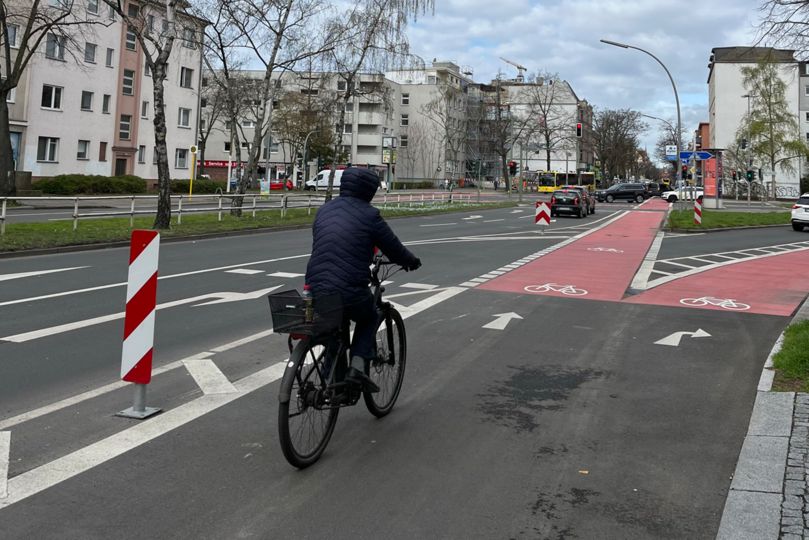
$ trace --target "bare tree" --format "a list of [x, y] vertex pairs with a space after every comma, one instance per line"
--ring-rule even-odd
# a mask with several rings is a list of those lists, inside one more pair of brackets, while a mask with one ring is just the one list
[[87, 30], [90, 25], [84, 11], [74, 7], [72, 0], [62, 0], [56, 5], [38, 0], [29, 2], [0, 0], [0, 195], [14, 195], [16, 191], [15, 185], [13, 153], [11, 145], [10, 120], [7, 102], [8, 96], [18, 85], [24, 72], [45, 40], [45, 55], [59, 59], [63, 59], [73, 51], [78, 50], [76, 36]]
[[[677, 161], [667, 160], [666, 147], [669, 146], [675, 146], [678, 144], [677, 131], [675, 125], [670, 121], [663, 121], [664, 125], [663, 130], [655, 144], [654, 151], [654, 156], [657, 160], [667, 162], [670, 169], [671, 176], [675, 178], [678, 173], [677, 168]], [[681, 133], [680, 141], [684, 140]]]
[[[200, 21], [185, 11], [187, 3], [182, 0], [166, 0], [162, 2], [146, 2], [141, 5], [126, 3], [122, 0], [102, 0], [120, 17], [127, 28], [127, 32], [134, 36], [141, 49], [152, 78], [154, 106], [154, 117], [153, 121], [158, 173], [158, 206], [153, 228], [158, 229], [166, 229], [170, 227], [171, 211], [171, 179], [168, 158], [166, 135], [165, 95], [164, 86], [168, 73], [169, 62], [175, 41], [179, 38], [178, 27], [183, 31], [182, 39], [191, 40], [197, 47], [199, 42]], [[156, 24], [161, 18], [164, 22], [160, 25]]]
[[646, 124], [641, 120], [641, 113], [626, 109], [616, 110], [606, 109], [595, 112], [593, 127], [596, 154], [602, 165], [602, 173], [607, 179], [622, 175], [631, 168], [636, 156], [636, 149], [638, 145], [638, 138], [647, 128]]
[[435, 90], [433, 98], [421, 107], [421, 113], [434, 124], [437, 129], [437, 148], [439, 152], [439, 162], [444, 164], [445, 177], [451, 179], [455, 175], [463, 171], [461, 167], [461, 160], [467, 136], [464, 94], [460, 86], [442, 78]]
[[440, 140], [436, 140], [435, 132], [421, 119], [412, 121], [408, 128], [406, 146], [399, 146], [398, 153], [398, 164], [399, 176], [407, 178], [419, 178], [418, 172], [421, 178], [433, 179], [437, 173], [441, 162], [439, 144]]
[[807, 51], [809, 43], [809, 3], [805, 0], [764, 0], [759, 9], [758, 37], [757, 44], [765, 42], [775, 46], [779, 46], [801, 51]]
[[567, 152], [575, 147], [575, 129], [577, 106], [576, 99], [566, 81], [561, 80], [557, 73], [540, 72], [533, 77], [533, 84], [527, 87], [527, 96], [530, 113], [537, 122], [531, 126], [530, 139], [535, 140], [540, 148], [544, 151], [546, 159], [546, 170], [551, 171], [552, 153], [556, 150], [561, 150]]
[[204, 76], [202, 94], [200, 106], [200, 114], [202, 117], [198, 125], [198, 142], [200, 159], [199, 175], [205, 174], [205, 157], [208, 139], [226, 113], [228, 105], [228, 96], [225, 89], [220, 86], [215, 84], [211, 84], [211, 76]]
[[[356, 0], [349, 10], [334, 17], [326, 27], [326, 34], [340, 37], [330, 49], [329, 60], [341, 80], [342, 94], [344, 106], [340, 109], [335, 138], [335, 155], [339, 154], [339, 150], [342, 146], [346, 107], [357, 96], [383, 92], [383, 101], [385, 89], [383, 71], [412, 59], [409, 54], [409, 47], [405, 32], [409, 20], [432, 8], [434, 0]], [[332, 163], [326, 197], [328, 201], [332, 196], [335, 164]], [[373, 73], [373, 80], [359, 81], [361, 72]]]
[[501, 86], [501, 74], [499, 73], [494, 85], [495, 90], [487, 105], [488, 126], [491, 132], [494, 153], [499, 157], [507, 192], [511, 192], [511, 181], [509, 176], [508, 157], [515, 143], [523, 138], [531, 123], [530, 115], [527, 110], [515, 107], [508, 103], [506, 90]]

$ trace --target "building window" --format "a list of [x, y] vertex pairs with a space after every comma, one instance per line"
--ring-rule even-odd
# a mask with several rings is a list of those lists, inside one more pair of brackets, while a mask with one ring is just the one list
[[128, 16], [131, 18], [137, 18], [139, 15], [139, 5], [130, 3], [128, 6]]
[[145, 118], [144, 119], [148, 118], [148, 112], [149, 102], [147, 101], [142, 101], [141, 110], [141, 118]]
[[809, 96], [809, 85], [806, 85], [805, 88], [805, 95], [808, 96]]
[[342, 80], [337, 82], [337, 89], [340, 91], [345, 91], [347, 87], [347, 82]]
[[229, 153], [231, 152], [231, 143], [229, 142], [224, 142], [224, 152]]
[[41, 107], [46, 109], [61, 110], [61, 106], [62, 88], [60, 87], [48, 85], [43, 85], [42, 97], [41, 102]]
[[406, 148], [408, 145], [408, 136], [406, 135], [401, 135], [400, 138], [399, 143], [399, 147], [402, 148]]
[[106, 162], [106, 158], [107, 142], [102, 142], [100, 143], [99, 152], [99, 161], [102, 162]]
[[187, 160], [188, 150], [183, 148], [177, 148], [175, 155], [175, 168], [180, 169], [185, 169], [188, 167]]
[[207, 98], [204, 98], [204, 97], [200, 99], [200, 108], [207, 108]]
[[123, 76], [123, 82], [122, 91], [124, 95], [134, 95], [134, 82], [135, 72], [132, 70], [125, 69]]
[[156, 146], [154, 146], [153, 149], [153, 159], [152, 163], [155, 164], [159, 163], [158, 162], [158, 151]]
[[345, 124], [344, 127], [344, 133], [349, 134], [351, 134], [353, 131], [353, 125], [351, 124]]
[[150, 14], [148, 15], [147, 16], [147, 28], [149, 32], [153, 32], [154, 30], [155, 24], [154, 26], [155, 19], [154, 15]]
[[50, 137], [39, 137], [38, 140], [37, 161], [44, 162], [57, 162], [58, 156], [59, 139]]
[[81, 110], [86, 111], [92, 111], [93, 92], [86, 91], [82, 91], [81, 98]]
[[132, 119], [131, 115], [120, 115], [119, 134], [119, 138], [122, 140], [130, 140], [131, 134], [131, 121]]
[[180, 86], [184, 88], [192, 88], [192, 82], [193, 74], [194, 70], [185, 67], [181, 67], [180, 76]]
[[303, 88], [305, 89], [301, 89], [301, 94], [306, 95], [318, 95], [318, 89], [311, 89]]
[[144, 164], [145, 162], [145, 158], [146, 146], [144, 145], [140, 145], [138, 151], [138, 163]]
[[806, 133], [806, 139], [808, 143], [809, 141], [809, 133]]
[[354, 112], [353, 111], [353, 103], [349, 102], [347, 103], [345, 103], [345, 112], [350, 113]]
[[89, 160], [89, 149], [90, 141], [86, 140], [79, 140], [77, 148], [77, 160]]
[[88, 13], [94, 14], [98, 14], [98, 10], [99, 6], [98, 0], [88, 0], [87, 2], [87, 6], [86, 8]]
[[[808, 123], [809, 121], [809, 112], [806, 112], [805, 115], [805, 119]], [[809, 65], [808, 63], [807, 65]]]
[[65, 44], [65, 38], [62, 36], [56, 36], [55, 34], [49, 33], [46, 40], [46, 58], [60, 60], [64, 60]]
[[6, 100], [7, 103], [15, 103], [16, 97], [16, 87], [12, 88], [11, 88], [7, 95]]
[[191, 109], [185, 108], [180, 108], [178, 114], [178, 127], [188, 128], [190, 125]]
[[8, 24], [7, 27], [8, 38], [9, 46], [12, 48], [17, 48], [17, 37], [19, 26], [15, 24]]
[[136, 51], [136, 46], [137, 38], [134, 27], [128, 26], [127, 28], [125, 45], [127, 50]]
[[405, 127], [409, 126], [409, 115], [407, 114], [402, 114], [401, 117], [400, 126]]
[[242, 122], [242, 127], [245, 128], [254, 128], [255, 126], [255, 121], [251, 119], [243, 119]]
[[104, 64], [108, 67], [113, 67], [114, 51], [115, 50], [111, 48], [107, 48], [106, 53], [106, 64]]
[[168, 32], [169, 24], [168, 20], [164, 19], [163, 18], [161, 26], [163, 34], [167, 33]]
[[431, 75], [427, 77], [427, 82], [432, 85], [436, 84], [436, 76], [432, 75]]
[[108, 14], [108, 16], [109, 20], [114, 21], [116, 17], [115, 8], [111, 5], [109, 5]]
[[151, 77], [151, 71], [150, 67], [148, 63], [145, 63], [144, 66], [144, 75], [147, 77]]
[[85, 44], [84, 61], [88, 63], [96, 63], [96, 54], [97, 46], [89, 42]]
[[196, 48], [196, 34], [194, 29], [190, 28], [185, 28], [183, 31], [183, 46], [187, 48], [194, 49]]
[[201, 118], [200, 121], [200, 125], [199, 127], [201, 132], [204, 132], [205, 130], [206, 124], [206, 120], [205, 118]]
[[110, 105], [111, 95], [104, 94], [102, 98], [102, 113], [107, 114], [111, 113], [110, 112]]
[[404, 105], [409, 105], [409, 93], [403, 93], [401, 97], [401, 104]]

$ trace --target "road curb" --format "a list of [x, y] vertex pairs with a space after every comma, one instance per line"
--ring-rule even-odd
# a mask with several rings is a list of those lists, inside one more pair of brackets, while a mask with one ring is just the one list
[[689, 234], [690, 233], [696, 233], [717, 232], [739, 230], [757, 229], [783, 227], [786, 227], [790, 224], [785, 224], [764, 225], [750, 226], [729, 227], [704, 229], [680, 228], [675, 228], [667, 227], [664, 229], [668, 232]]
[[[781, 528], [781, 506], [784, 499], [784, 483], [793, 425], [793, 415], [796, 396], [795, 392], [775, 392], [771, 390], [774, 377], [772, 358], [781, 349], [784, 335], [782, 331], [765, 362], [760, 379], [748, 429], [737, 463], [722, 515], [717, 540], [757, 540], [767, 538], [778, 539]], [[809, 318], [809, 297], [807, 297], [789, 323], [793, 324]]]

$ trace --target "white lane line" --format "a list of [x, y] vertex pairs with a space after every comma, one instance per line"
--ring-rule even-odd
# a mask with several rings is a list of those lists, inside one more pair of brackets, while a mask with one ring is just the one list
[[491, 220], [484, 220], [483, 223], [490, 223], [504, 221], [504, 219], [495, 219]]
[[[162, 276], [158, 276], [158, 280], [163, 280], [200, 274], [227, 270], [247, 266], [257, 265], [289, 260], [311, 256], [307, 252], [306, 254], [252, 262], [243, 263], [206, 269]], [[81, 289], [60, 292], [51, 294], [19, 299], [5, 302], [0, 302], [0, 307], [5, 306], [42, 300], [83, 293], [123, 286], [127, 286], [127, 282], [120, 282], [111, 284]]]
[[437, 285], [426, 284], [416, 283], [406, 283], [399, 286], [402, 288], [406, 288], [426, 290], [430, 290], [434, 289], [438, 287]]
[[433, 227], [448, 226], [457, 225], [457, 221], [452, 223], [446, 223], [432, 224], [428, 224], [418, 225], [421, 227]]
[[7, 431], [0, 431], [0, 501], [6, 498], [8, 494], [8, 475], [10, 452], [10, 448], [11, 432]]
[[238, 269], [228, 270], [224, 271], [227, 273], [239, 274], [244, 275], [253, 275], [263, 273], [263, 271], [259, 270], [239, 268]]
[[274, 273], [266, 274], [270, 277], [289, 278], [295, 278], [304, 276], [305, 275], [300, 273], [280, 272], [276, 272]]
[[227, 351], [269, 336], [275, 332], [271, 329], [269, 329], [226, 344], [210, 349], [211, 352], [215, 353], [219, 353]]
[[188, 359], [183, 362], [188, 371], [204, 394], [208, 395], [215, 394], [225, 394], [237, 392], [235, 387], [216, 365], [211, 359]]
[[497, 278], [496, 277], [501, 274], [496, 274], [493, 272], [489, 272], [489, 273], [481, 275], [482, 278], [491, 279]]
[[0, 274], [0, 281], [4, 281], [29, 277], [33, 277], [43, 275], [54, 273], [62, 272], [79, 269], [88, 268], [88, 266], [81, 266], [79, 267], [73, 267], [56, 269], [35, 271], [24, 272], [11, 274]]
[[664, 232], [662, 230], [657, 233], [639, 269], [633, 278], [630, 288], [638, 290], [645, 290], [661, 247], [664, 236]]
[[494, 271], [490, 271], [489, 274], [496, 276], [502, 275], [506, 273], [505, 271], [495, 270]]
[[489, 281], [489, 279], [481, 278], [482, 277], [478, 277], [470, 280], [470, 281], [478, 283], [484, 283], [488, 281]]
[[470, 281], [469, 281], [459, 284], [459, 286], [464, 287], [475, 287], [479, 285], [479, 283], [472, 282]]
[[[278, 363], [247, 376], [234, 383], [236, 393], [204, 395], [191, 401], [78, 450], [12, 478], [8, 483], [8, 496], [0, 501], [0, 510], [76, 476], [140, 446], [219, 408], [274, 382], [282, 377], [289, 359]], [[462, 287], [450, 287], [411, 306], [400, 308], [403, 319], [408, 318], [468, 290]]]

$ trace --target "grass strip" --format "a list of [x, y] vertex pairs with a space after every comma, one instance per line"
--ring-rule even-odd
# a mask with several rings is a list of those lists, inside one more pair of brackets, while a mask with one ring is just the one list
[[804, 320], [788, 326], [784, 333], [784, 338], [781, 350], [773, 356], [773, 366], [777, 370], [773, 389], [780, 391], [798, 391], [805, 392], [809, 391], [809, 320]]
[[[6, 233], [0, 237], [0, 252], [127, 241], [131, 234], [128, 217], [117, 218], [80, 219], [77, 230], [73, 232], [73, 223], [71, 219], [56, 221], [28, 223], [10, 223], [6, 225]], [[173, 212], [171, 228], [160, 232], [163, 237], [174, 238], [242, 230], [268, 229], [309, 225], [317, 212], [314, 208], [309, 216], [306, 209], [290, 208], [282, 219], [279, 210], [257, 211], [254, 219], [250, 210], [246, 208], [241, 218], [231, 216], [227, 210], [223, 212], [222, 221], [218, 221], [217, 213], [183, 214], [181, 224], [177, 224], [177, 214]], [[493, 204], [469, 205], [448, 205], [420, 207], [381, 208], [381, 213], [385, 218], [449, 213], [512, 207], [517, 205], [514, 201]], [[153, 215], [134, 218], [134, 229], [150, 229], [154, 221]]]
[[702, 224], [698, 225], [694, 223], [694, 214], [693, 209], [672, 211], [669, 218], [669, 227], [677, 229], [690, 229], [694, 230], [751, 226], [778, 225], [788, 225], [790, 221], [790, 212], [775, 211], [771, 212], [734, 212], [703, 210], [702, 215]]

